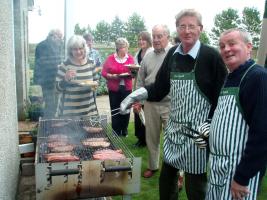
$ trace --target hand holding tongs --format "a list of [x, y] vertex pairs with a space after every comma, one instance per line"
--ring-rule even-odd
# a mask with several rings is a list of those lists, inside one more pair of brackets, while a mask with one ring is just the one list
[[194, 129], [190, 127], [185, 125], [181, 125], [182, 127], [183, 128], [192, 133], [194, 134], [189, 134], [185, 132], [179, 132], [182, 134], [185, 136], [186, 136], [193, 139], [201, 138], [205, 140], [207, 140], [207, 137], [206, 137], [198, 131], [197, 131]]

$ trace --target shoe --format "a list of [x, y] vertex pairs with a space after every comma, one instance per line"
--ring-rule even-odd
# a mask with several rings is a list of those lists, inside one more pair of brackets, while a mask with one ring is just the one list
[[126, 129], [127, 130], [122, 130], [121, 133], [122, 136], [127, 137], [128, 137], [128, 130]]
[[158, 170], [153, 170], [147, 169], [143, 174], [144, 179], [145, 178], [149, 178], [153, 176]]
[[183, 187], [183, 176], [179, 175], [178, 180], [178, 184], [177, 182], [178, 188], [178, 190], [181, 191]]

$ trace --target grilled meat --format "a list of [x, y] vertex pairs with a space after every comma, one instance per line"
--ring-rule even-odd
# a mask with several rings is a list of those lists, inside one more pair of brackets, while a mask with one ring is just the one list
[[67, 153], [53, 153], [47, 154], [45, 155], [45, 159], [49, 162], [64, 162], [75, 161], [79, 161], [79, 157], [75, 156], [76, 155], [71, 155], [71, 153], [69, 152]]
[[51, 152], [70, 152], [74, 149], [74, 145], [67, 145], [65, 146], [56, 146], [50, 149]]
[[99, 127], [96, 127], [84, 126], [83, 128], [86, 132], [91, 133], [97, 133], [95, 134], [100, 133], [103, 131], [103, 128]]
[[47, 145], [49, 148], [53, 148], [61, 146], [65, 146], [69, 144], [65, 141], [55, 141], [53, 142], [48, 142]]
[[95, 137], [91, 138], [88, 138], [82, 141], [89, 142], [95, 142], [98, 141], [96, 142], [103, 141], [108, 141], [108, 138], [106, 137]]
[[93, 157], [94, 160], [118, 160], [127, 158], [123, 154], [121, 150], [116, 150], [106, 149], [104, 150], [99, 150], [94, 152]]
[[93, 147], [106, 147], [110, 146], [110, 142], [108, 142], [104, 140], [100, 141], [102, 140], [98, 140], [94, 141], [90, 138], [89, 140], [87, 139], [83, 140], [82, 143], [84, 146]]

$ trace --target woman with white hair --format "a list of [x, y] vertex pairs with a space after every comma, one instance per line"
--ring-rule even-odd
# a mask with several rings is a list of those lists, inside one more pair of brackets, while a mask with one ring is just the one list
[[94, 63], [87, 58], [87, 54], [88, 50], [85, 39], [81, 36], [77, 35], [73, 35], [69, 40], [67, 44], [67, 58], [65, 62], [59, 67], [56, 79], [56, 89], [60, 92], [60, 96], [57, 110], [57, 116], [61, 117], [65, 116], [72, 117], [80, 117], [99, 114], [98, 113], [94, 96], [94, 91], [97, 84], [97, 75], [94, 70]]
[[131, 93], [132, 89], [132, 77], [129, 69], [126, 65], [134, 64], [134, 59], [132, 55], [128, 54], [129, 42], [124, 38], [118, 38], [115, 42], [116, 52], [108, 56], [106, 60], [103, 65], [102, 75], [107, 81], [107, 85], [109, 93], [109, 98], [111, 110], [112, 120], [112, 126], [113, 130], [117, 133], [117, 135], [123, 136], [127, 136], [128, 132], [127, 131], [130, 115], [130, 113], [123, 115], [121, 114], [113, 115], [119, 111], [114, 109], [120, 108], [120, 103], [125, 97]]

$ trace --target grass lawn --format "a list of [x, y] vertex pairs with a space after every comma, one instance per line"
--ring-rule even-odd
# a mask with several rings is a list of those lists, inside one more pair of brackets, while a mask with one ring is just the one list
[[[158, 183], [159, 176], [159, 172], [152, 177], [153, 178], [146, 179], [141, 176], [141, 189], [140, 193], [132, 195], [132, 199], [135, 200], [158, 200], [159, 198]], [[137, 140], [135, 136], [134, 137], [134, 132], [133, 123], [129, 123], [129, 136], [126, 138], [122, 138], [124, 142], [135, 156], [136, 157], [142, 157], [142, 173], [147, 167], [147, 149], [146, 147], [142, 148], [135, 148], [133, 145]], [[265, 176], [263, 180], [263, 181], [260, 194], [258, 198], [258, 200], [267, 200], [267, 176]], [[187, 199], [184, 188], [179, 195], [179, 200], [187, 200]], [[118, 200], [122, 198], [119, 196], [117, 196], [111, 199]], [[162, 153], [162, 149], [161, 147], [161, 151]]]

